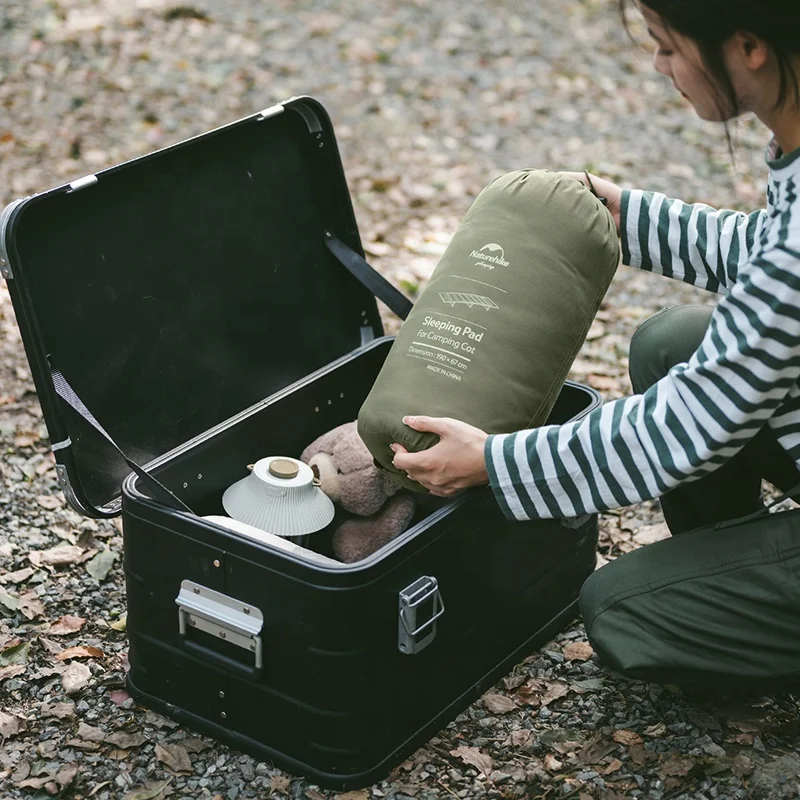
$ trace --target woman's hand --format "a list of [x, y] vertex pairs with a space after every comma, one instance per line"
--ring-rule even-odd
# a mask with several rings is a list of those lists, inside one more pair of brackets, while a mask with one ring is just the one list
[[[622, 188], [610, 181], [591, 174], [591, 181], [598, 196], [607, 200], [607, 208], [611, 214], [616, 226], [618, 235], [620, 235]], [[578, 180], [591, 189], [584, 173], [578, 172], [563, 172], [562, 174]]]
[[429, 449], [411, 454], [401, 444], [392, 444], [391, 449], [396, 453], [392, 463], [396, 468], [405, 471], [409, 478], [418, 482], [432, 494], [439, 497], [448, 497], [470, 487], [489, 483], [484, 454], [484, 447], [488, 434], [468, 424], [449, 418], [434, 418], [423, 416], [403, 417], [403, 423], [417, 431], [431, 432], [439, 435], [440, 441]]

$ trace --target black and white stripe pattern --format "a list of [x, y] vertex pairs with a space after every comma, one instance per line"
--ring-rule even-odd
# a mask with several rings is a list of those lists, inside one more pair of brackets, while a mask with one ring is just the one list
[[772, 427], [789, 453], [800, 463], [800, 150], [771, 162], [766, 210], [749, 215], [731, 211], [718, 211], [701, 204], [690, 205], [650, 192], [626, 191], [623, 196], [622, 219], [623, 260], [626, 264], [666, 275], [724, 295], [713, 313], [707, 334], [689, 362], [677, 366], [643, 394], [610, 402], [574, 423], [488, 437], [485, 451], [491, 484], [506, 515], [518, 519], [568, 517], [614, 508], [660, 496], [682, 482], [698, 479], [734, 456], [766, 423]]

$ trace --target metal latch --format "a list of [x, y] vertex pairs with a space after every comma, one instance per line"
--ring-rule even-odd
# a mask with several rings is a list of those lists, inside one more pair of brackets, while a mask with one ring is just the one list
[[436, 578], [429, 576], [422, 576], [399, 593], [398, 649], [404, 654], [417, 654], [430, 644], [436, 636], [436, 620], [443, 615], [445, 608]]
[[263, 614], [258, 608], [231, 597], [188, 580], [183, 580], [176, 603], [179, 607], [179, 630], [181, 635], [185, 636], [189, 627], [198, 629], [253, 653], [255, 658], [255, 668], [260, 670], [263, 664], [262, 641], [260, 635], [263, 625]]

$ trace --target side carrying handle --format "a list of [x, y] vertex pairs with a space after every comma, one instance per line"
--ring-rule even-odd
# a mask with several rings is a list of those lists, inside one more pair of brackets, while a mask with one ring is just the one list
[[165, 486], [152, 475], [126, 456], [113, 439], [96, 419], [75, 392], [59, 370], [51, 367], [51, 375], [56, 393], [85, 420], [93, 426], [112, 446], [121, 456], [130, 469], [134, 472], [147, 487], [155, 499], [172, 509], [192, 513], [191, 509]]
[[385, 303], [402, 320], [406, 319], [413, 307], [413, 303], [371, 266], [358, 254], [346, 245], [331, 232], [325, 231], [325, 244], [336, 259], [376, 297]]
[[[175, 602], [178, 606], [178, 625], [181, 644], [187, 650], [209, 662], [248, 678], [259, 678], [263, 667], [263, 654], [261, 634], [263, 623], [263, 614], [259, 609], [229, 596], [188, 580], [184, 580]], [[214, 638], [252, 654], [253, 664], [244, 663], [233, 657], [217, 651], [207, 645], [189, 638], [190, 629], [202, 631]]]
[[719, 530], [734, 526], [742, 523], [746, 523], [766, 516], [770, 513], [770, 509], [795, 495], [800, 494], [800, 484], [797, 484], [778, 498], [762, 508], [756, 511], [744, 516], [720, 522], [714, 526], [714, 530]]

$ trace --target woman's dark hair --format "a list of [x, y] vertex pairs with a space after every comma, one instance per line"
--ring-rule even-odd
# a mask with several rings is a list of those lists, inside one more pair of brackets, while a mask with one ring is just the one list
[[800, 106], [800, 84], [792, 62], [793, 56], [800, 55], [800, 11], [797, 0], [619, 0], [620, 10], [626, 30], [630, 31], [627, 9], [632, 4], [644, 6], [658, 15], [668, 27], [686, 36], [696, 42], [706, 66], [717, 81], [722, 107], [732, 108], [734, 116], [739, 113], [739, 106], [732, 82], [725, 67], [722, 45], [736, 32], [748, 32], [766, 41], [777, 59], [780, 73], [780, 84], [777, 108], [783, 108], [793, 99]]

